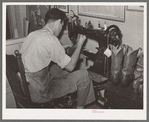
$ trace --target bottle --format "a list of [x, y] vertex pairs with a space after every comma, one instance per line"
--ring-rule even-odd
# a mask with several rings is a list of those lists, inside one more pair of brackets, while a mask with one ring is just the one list
[[101, 29], [100, 25], [100, 21], [98, 21], [98, 29]]
[[104, 30], [108, 29], [107, 28], [107, 24], [105, 20], [104, 25]]
[[93, 28], [93, 26], [90, 20], [88, 23], [88, 28]]

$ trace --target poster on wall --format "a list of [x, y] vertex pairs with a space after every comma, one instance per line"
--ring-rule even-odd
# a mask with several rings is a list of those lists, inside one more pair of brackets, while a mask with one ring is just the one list
[[29, 28], [28, 33], [29, 33], [36, 30], [41, 29], [45, 24], [45, 20], [44, 22], [46, 12], [50, 9], [53, 8], [57, 8], [67, 13], [68, 11], [68, 5], [27, 5], [27, 19], [29, 22]]
[[45, 20], [44, 22], [46, 12], [50, 9], [50, 5], [27, 5], [27, 21], [28, 19], [30, 24], [29, 25], [29, 33], [36, 30], [41, 29], [45, 24]]

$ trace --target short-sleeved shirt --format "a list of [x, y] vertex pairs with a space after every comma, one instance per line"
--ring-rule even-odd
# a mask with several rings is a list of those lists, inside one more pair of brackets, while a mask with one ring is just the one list
[[71, 60], [71, 58], [66, 54], [64, 49], [62, 45], [60, 43], [56, 36], [54, 36], [48, 29], [46, 30], [42, 30], [43, 29], [33, 32], [26, 37], [28, 38], [25, 39], [21, 49], [20, 52], [22, 55], [22, 59], [25, 67], [25, 71], [28, 72], [36, 72], [48, 66], [51, 61], [55, 62], [58, 65], [63, 69]]
[[33, 93], [31, 93], [31, 97], [34, 102], [36, 102], [45, 101], [42, 99], [49, 99], [52, 97], [50, 93], [48, 93], [50, 84], [50, 80], [52, 79], [48, 71], [48, 67], [51, 62], [52, 61], [62, 68], [62, 69], [65, 68], [66, 64], [67, 66], [71, 60], [71, 58], [65, 53], [65, 49], [63, 47], [60, 43], [57, 37], [52, 34], [52, 32], [47, 29], [43, 30], [43, 29], [32, 32], [28, 35], [24, 41], [24, 42], [20, 51], [20, 52], [22, 55], [22, 59], [24, 66], [28, 82], [30, 83], [29, 91]]

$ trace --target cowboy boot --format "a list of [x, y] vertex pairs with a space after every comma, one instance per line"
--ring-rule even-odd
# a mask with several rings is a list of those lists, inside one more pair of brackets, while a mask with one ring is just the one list
[[139, 93], [140, 97], [143, 97], [143, 84], [140, 84], [139, 89]]
[[122, 78], [121, 82], [123, 86], [128, 86], [134, 79], [134, 72], [135, 66], [137, 59], [138, 52], [140, 48], [134, 51], [133, 50], [131, 47], [127, 46], [126, 52], [125, 52], [123, 65], [122, 74]]
[[122, 63], [123, 57], [123, 47], [120, 47], [118, 50], [117, 47], [113, 46], [112, 45], [111, 52], [112, 52], [111, 59], [111, 73], [110, 80], [112, 83], [113, 84], [118, 84], [120, 82], [121, 78]]
[[137, 61], [134, 72], [135, 79], [136, 79], [142, 75], [143, 73], [143, 56], [144, 58], [143, 53], [141, 53], [138, 58]]
[[139, 88], [142, 83], [143, 85], [143, 75], [141, 75], [141, 76], [134, 80], [133, 83], [133, 89], [135, 93], [139, 93], [140, 89]]
[[139, 93], [139, 91], [141, 91], [142, 86], [140, 85], [143, 85], [143, 54], [141, 54], [138, 58], [138, 59], [134, 72], [134, 77], [135, 75], [133, 83], [133, 88], [135, 93]]

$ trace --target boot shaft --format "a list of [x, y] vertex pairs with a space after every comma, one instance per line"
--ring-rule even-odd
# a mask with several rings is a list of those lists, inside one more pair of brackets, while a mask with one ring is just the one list
[[137, 59], [138, 52], [140, 48], [136, 50], [133, 51], [131, 48], [132, 47], [127, 46], [126, 53], [125, 51], [123, 66], [122, 73], [122, 77], [121, 82], [124, 86], [128, 86], [132, 81], [133, 83], [134, 77], [134, 71]]
[[113, 70], [120, 71], [122, 68], [123, 52], [123, 48], [121, 48], [121, 49], [116, 52], [115, 53], [112, 49], [111, 62], [111, 70]]
[[124, 57], [123, 66], [122, 72], [125, 71], [123, 72], [127, 72], [127, 74], [135, 74], [133, 73], [134, 71], [137, 59], [138, 52], [140, 49], [140, 48], [136, 50], [134, 50], [134, 51], [129, 48], [132, 48], [128, 46], [125, 53]]
[[121, 78], [122, 64], [124, 54], [123, 51], [123, 47], [120, 47], [118, 50], [117, 47], [112, 46], [111, 52], [112, 50], [111, 61], [111, 74], [110, 79], [113, 84], [118, 84], [120, 82]]

